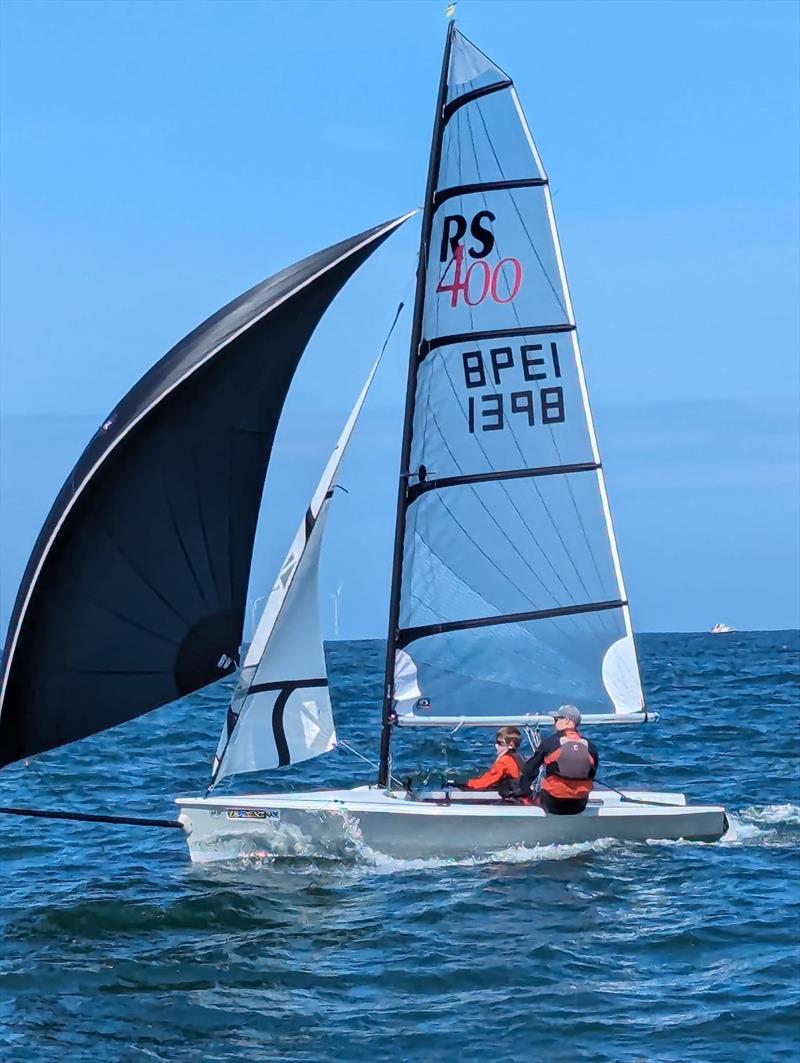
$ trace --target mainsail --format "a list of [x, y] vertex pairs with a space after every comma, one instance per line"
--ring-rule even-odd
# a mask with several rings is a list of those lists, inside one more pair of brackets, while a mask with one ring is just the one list
[[62, 488], [38, 538], [19, 589], [6, 640], [0, 694], [0, 765], [79, 739], [142, 714], [216, 680], [236, 667], [241, 638], [253, 543], [263, 485], [278, 420], [299, 359], [322, 314], [351, 274], [410, 214], [337, 244], [276, 274], [222, 309], [179, 343], [138, 382], [98, 430]]
[[316, 757], [334, 748], [336, 740], [319, 619], [318, 571], [319, 554], [336, 475], [380, 361], [380, 355], [372, 367], [333, 451], [273, 586], [245, 659], [221, 735], [212, 770], [212, 784], [228, 776], [283, 766]]
[[427, 712], [438, 718], [508, 717], [548, 712], [567, 700], [597, 714], [640, 712], [643, 701], [627, 603], [547, 179], [511, 79], [451, 25], [444, 58], [426, 198], [410, 365], [391, 602], [382, 760], [385, 777], [390, 722], [425, 722], [414, 710], [414, 692], [430, 700]]

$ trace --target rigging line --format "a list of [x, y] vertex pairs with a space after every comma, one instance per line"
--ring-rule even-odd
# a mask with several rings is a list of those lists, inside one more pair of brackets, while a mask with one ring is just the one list
[[47, 810], [12, 807], [0, 807], [0, 814], [16, 815], [18, 816], [86, 822], [179, 829], [183, 829], [183, 825], [177, 820], [163, 820], [159, 819], [70, 812], [62, 810]]
[[[566, 320], [570, 321], [570, 315], [540, 256], [512, 190], [509, 194], [516, 214], [544, 276], [559, 306], [562, 310]], [[507, 179], [503, 166], [494, 147], [480, 103], [476, 100], [476, 107], [483, 126], [487, 141], [494, 157], [502, 178]]]
[[595, 776], [594, 781], [602, 786], [606, 789], [618, 794], [624, 802], [644, 805], [670, 807], [686, 807], [685, 804], [678, 804], [678, 803], [639, 799], [630, 797], [621, 791]]
[[[371, 760], [344, 740], [338, 739], [336, 744], [346, 751], [354, 755], [369, 765], [374, 770], [380, 766]], [[404, 789], [403, 783], [391, 774], [390, 781], [396, 783], [399, 787]]]
[[[594, 567], [598, 577], [599, 585], [602, 591], [602, 579], [580, 514], [575, 501], [571, 483], [567, 479], [566, 486], [574, 508]], [[551, 521], [556, 529], [558, 537], [586, 595], [590, 600], [592, 596], [581, 575], [574, 560], [551, 516]], [[477, 173], [481, 178], [477, 149], [470, 117], [467, 113], [467, 121]], [[548, 426], [550, 436], [560, 463], [564, 463], [552, 426]], [[511, 433], [521, 457], [524, 463], [525, 457], [513, 428], [510, 424]], [[484, 127], [490, 146], [501, 169], [501, 174], [505, 176], [488, 132], [484, 122]], [[511, 308], [518, 325], [521, 325], [517, 308], [512, 300]], [[544, 503], [538, 484], [532, 484], [550, 517], [549, 511]], [[482, 193], [484, 206], [488, 208], [486, 193]], [[505, 277], [507, 290], [510, 294], [508, 281]], [[499, 242], [495, 242], [500, 256]], [[539, 258], [535, 248], [530, 242], [535, 254]], [[536, 389], [537, 395], [541, 392], [537, 385]]]

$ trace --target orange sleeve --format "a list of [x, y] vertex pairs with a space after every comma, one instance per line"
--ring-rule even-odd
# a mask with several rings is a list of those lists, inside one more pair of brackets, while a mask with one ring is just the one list
[[505, 767], [502, 762], [503, 758], [499, 758], [493, 764], [486, 772], [479, 776], [467, 780], [466, 784], [466, 788], [470, 790], [484, 790], [492, 788], [499, 783], [506, 773]]

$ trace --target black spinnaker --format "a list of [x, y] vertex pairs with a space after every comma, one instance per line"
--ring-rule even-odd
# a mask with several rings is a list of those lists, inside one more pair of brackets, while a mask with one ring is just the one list
[[38, 537], [20, 586], [5, 642], [0, 700], [0, 766], [87, 736], [143, 714], [220, 678], [235, 667], [239, 653], [256, 522], [274, 436], [291, 380], [313, 330], [343, 284], [407, 215], [337, 244], [282, 271], [242, 295], [194, 330], [142, 377], [96, 432], [59, 494]]

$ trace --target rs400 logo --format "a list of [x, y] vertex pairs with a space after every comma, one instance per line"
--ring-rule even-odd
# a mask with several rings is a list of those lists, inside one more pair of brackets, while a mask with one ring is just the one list
[[[488, 225], [497, 219], [490, 210], [482, 210], [473, 216], [469, 225], [471, 243], [466, 249], [463, 240], [467, 233], [467, 219], [459, 214], [445, 216], [439, 256], [439, 264], [447, 264], [436, 289], [437, 294], [450, 293], [450, 307], [457, 307], [461, 298], [468, 307], [479, 306], [489, 295], [495, 303], [503, 304], [513, 302], [520, 289], [523, 277], [522, 265], [517, 258], [502, 258], [493, 267], [485, 260], [495, 246], [495, 237]], [[466, 256], [474, 260], [468, 263]]]

